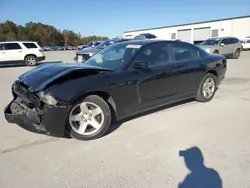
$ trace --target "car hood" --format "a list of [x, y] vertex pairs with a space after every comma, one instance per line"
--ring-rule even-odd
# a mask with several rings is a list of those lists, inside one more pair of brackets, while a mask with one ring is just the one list
[[100, 49], [94, 48], [84, 48], [86, 49], [79, 50], [78, 49], [77, 54], [85, 54], [92, 53], [96, 53], [100, 51]]
[[47, 63], [49, 64], [44, 64], [25, 73], [18, 78], [20, 83], [28, 87], [30, 91], [34, 92], [41, 91], [46, 89], [50, 86], [52, 86], [61, 81], [65, 81], [68, 79], [73, 79], [98, 74], [109, 71], [113, 71], [112, 69], [108, 69], [92, 66], [86, 65], [83, 63], [62, 63], [58, 64], [52, 63]]

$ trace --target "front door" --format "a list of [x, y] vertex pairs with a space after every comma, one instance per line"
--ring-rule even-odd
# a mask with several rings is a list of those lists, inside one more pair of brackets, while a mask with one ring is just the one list
[[8, 60], [5, 48], [4, 49], [4, 44], [0, 44], [0, 62], [3, 62], [8, 61]]
[[[226, 39], [222, 39], [219, 45], [220, 45], [220, 50], [219, 48], [219, 53], [225, 55], [231, 54], [233, 53], [232, 44], [230, 44], [230, 39], [224, 38]], [[220, 44], [225, 44], [223, 45]]]
[[18, 43], [14, 43], [15, 42], [11, 43], [5, 43], [6, 53], [6, 57], [7, 57], [9, 61], [20, 61], [24, 59], [23, 57], [24, 57], [23, 53], [24, 53], [22, 48], [21, 47]]
[[168, 48], [168, 44], [163, 42], [164, 43], [159, 43], [151, 44], [145, 47], [142, 50], [133, 63], [140, 62], [147, 62], [150, 64], [147, 68], [135, 70], [139, 76], [140, 79], [138, 80], [137, 85], [138, 95], [140, 104], [142, 109], [153, 107], [171, 100], [175, 94], [171, 87], [174, 82], [173, 72], [174, 70], [174, 64], [170, 62], [170, 56]]

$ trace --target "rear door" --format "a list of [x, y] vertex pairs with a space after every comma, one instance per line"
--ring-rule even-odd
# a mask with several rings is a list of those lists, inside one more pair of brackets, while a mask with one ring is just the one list
[[18, 43], [12, 42], [14, 43], [5, 43], [6, 55], [8, 60], [11, 61], [19, 61], [23, 60], [24, 54], [22, 53], [24, 53], [22, 48]]
[[199, 56], [202, 56], [202, 52], [205, 55], [203, 51], [197, 47], [194, 46], [190, 44], [184, 43], [171, 43], [170, 47], [171, 55], [172, 53], [171, 58], [174, 64], [175, 64], [174, 71], [174, 83], [172, 86], [173, 90], [175, 94], [175, 99], [186, 97], [193, 95], [197, 92], [197, 89], [203, 76], [203, 71], [204, 71], [202, 66], [203, 62], [203, 59]]

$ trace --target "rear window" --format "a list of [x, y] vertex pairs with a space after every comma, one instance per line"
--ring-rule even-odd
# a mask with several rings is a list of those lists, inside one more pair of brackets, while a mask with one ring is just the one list
[[26, 48], [31, 49], [38, 48], [35, 43], [23, 43], [23, 44]]

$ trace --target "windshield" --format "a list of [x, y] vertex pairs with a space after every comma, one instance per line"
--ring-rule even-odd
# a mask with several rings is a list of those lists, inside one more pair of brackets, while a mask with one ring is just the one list
[[218, 45], [220, 41], [220, 39], [208, 39], [202, 43], [200, 44], [203, 45]]
[[129, 61], [130, 61], [134, 54], [138, 51], [141, 46], [142, 45], [136, 45], [125, 43], [117, 43], [106, 48], [95, 55], [91, 57], [91, 58], [84, 62], [84, 64], [92, 66], [95, 66], [103, 68], [111, 69], [115, 70], [120, 68], [124, 65]]
[[96, 48], [101, 49], [103, 49], [114, 43], [114, 41], [107, 40], [109, 41], [105, 41], [99, 44]]

